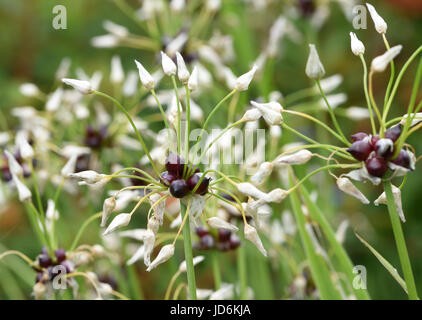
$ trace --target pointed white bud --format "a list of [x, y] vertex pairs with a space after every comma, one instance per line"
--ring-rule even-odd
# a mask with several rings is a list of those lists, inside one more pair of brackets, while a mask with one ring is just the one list
[[139, 76], [142, 83], [145, 87], [145, 88], [149, 90], [153, 89], [155, 85], [155, 81], [153, 77], [151, 75], [143, 66], [143, 65], [136, 60], [135, 61], [135, 62], [139, 72]]
[[162, 51], [161, 50], [162, 66], [163, 70], [165, 74], [169, 76], [177, 74], [176, 73], [177, 69], [176, 65], [171, 58], [167, 56], [167, 54]]
[[78, 155], [74, 155], [72, 156], [71, 156], [64, 166], [61, 171], [61, 175], [64, 177], [68, 177], [70, 174], [74, 173], [78, 157]]
[[23, 174], [23, 169], [16, 159], [8, 150], [4, 150], [8, 163], [9, 169], [12, 175], [22, 176]]
[[62, 101], [63, 93], [63, 89], [60, 87], [59, 87], [50, 95], [46, 103], [46, 110], [50, 112], [53, 112], [57, 110], [60, 106]]
[[103, 234], [103, 235], [107, 235], [113, 232], [119, 228], [124, 227], [128, 225], [131, 219], [131, 214], [127, 213], [120, 213], [122, 214], [118, 214], [112, 221]]
[[356, 198], [362, 202], [364, 204], [369, 204], [369, 200], [363, 195], [361, 191], [358, 190], [355, 186], [349, 179], [344, 177], [341, 177], [337, 179], [337, 185], [340, 190]]
[[314, 44], [309, 44], [310, 50], [310, 54], [309, 54], [306, 66], [306, 74], [309, 78], [314, 79], [321, 79], [325, 74], [325, 70], [319, 58], [318, 53], [316, 49]]
[[25, 184], [15, 175], [12, 175], [13, 179], [14, 182], [18, 192], [19, 200], [22, 202], [26, 201], [31, 199], [32, 195], [31, 191], [27, 188]]
[[348, 220], [343, 220], [340, 224], [335, 234], [336, 240], [341, 244], [343, 244], [345, 239], [347, 229], [349, 225], [349, 224]]
[[270, 162], [265, 162], [261, 164], [257, 172], [251, 177], [251, 181], [254, 183], [259, 185], [260, 184], [272, 173], [273, 168], [273, 164]]
[[365, 51], [365, 47], [363, 43], [359, 40], [354, 32], [350, 32], [351, 44], [351, 49], [354, 55], [359, 56], [357, 55], [364, 54]]
[[39, 89], [35, 84], [31, 83], [24, 83], [20, 85], [19, 89], [22, 95], [26, 96], [27, 97], [36, 97], [41, 93]]
[[26, 135], [24, 132], [21, 131], [17, 133], [16, 140], [16, 144], [19, 149], [21, 157], [25, 160], [29, 160], [33, 159], [34, 155], [34, 151], [32, 147], [27, 140]]
[[260, 111], [256, 108], [252, 108], [252, 109], [247, 110], [243, 116], [241, 120], [248, 122], [250, 122], [258, 120], [262, 115]]
[[276, 101], [272, 101], [267, 103], [258, 103], [254, 101], [250, 101], [251, 105], [257, 108], [261, 113], [265, 121], [270, 125], [278, 125], [282, 123], [283, 119], [281, 113], [283, 111], [283, 107], [277, 102]]
[[255, 199], [265, 199], [266, 195], [267, 194], [263, 192], [256, 188], [253, 184], [249, 183], [239, 183], [237, 186], [239, 192], [247, 196], [249, 196]]
[[115, 84], [119, 84], [123, 82], [124, 78], [124, 73], [121, 61], [120, 56], [116, 55], [114, 57], [113, 55], [111, 62], [111, 66], [110, 79], [111, 83]]
[[[202, 262], [205, 258], [204, 256], [197, 256], [193, 258], [193, 265], [195, 266]], [[187, 268], [186, 261], [184, 261], [180, 264], [179, 268], [179, 272], [186, 272]]]
[[312, 158], [313, 154], [309, 150], [303, 149], [296, 152], [289, 154], [277, 157], [275, 160], [275, 162], [282, 165], [286, 164], [291, 165], [295, 165], [304, 164], [306, 163]]
[[103, 210], [101, 223], [101, 227], [104, 227], [108, 218], [113, 211], [116, 207], [116, 200], [114, 197], [110, 197], [105, 200], [103, 206]]
[[93, 92], [93, 89], [90, 82], [83, 80], [81, 80], [64, 78], [63, 77], [62, 82], [72, 87], [76, 90], [83, 94], [89, 94]]
[[42, 300], [47, 291], [47, 287], [40, 281], [33, 286], [33, 290], [34, 296], [36, 300]]
[[238, 228], [234, 225], [218, 217], [212, 217], [208, 219], [207, 220], [207, 224], [211, 227], [217, 229], [223, 229], [233, 231], [235, 232], [238, 231]]
[[374, 72], [383, 72], [392, 60], [401, 52], [402, 46], [403, 45], [398, 45], [391, 48], [382, 55], [379, 56], [373, 59], [371, 65], [371, 70]]
[[147, 232], [147, 229], [139, 228], [138, 229], [134, 229], [122, 231], [117, 234], [121, 237], [127, 237], [140, 241], [144, 241], [145, 236]]
[[137, 91], [138, 81], [138, 77], [136, 72], [132, 70], [128, 72], [127, 76], [122, 88], [122, 92], [125, 97], [129, 97], [135, 95], [136, 91]]
[[160, 264], [161, 264], [169, 260], [174, 254], [175, 249], [174, 245], [170, 244], [168, 245], [166, 245], [162, 248], [157, 256], [151, 263], [148, 267], [147, 270], [149, 272]]
[[[320, 80], [320, 85], [324, 93], [329, 93], [334, 90], [341, 84], [343, 80], [343, 76], [339, 74], [335, 74], [335, 75], [330, 76]], [[318, 93], [319, 91], [317, 84], [316, 86], [315, 84], [315, 89]]]
[[88, 170], [86, 171], [82, 171], [77, 173], [73, 173], [69, 175], [70, 177], [77, 178], [83, 181], [88, 184], [95, 184], [102, 181], [111, 179], [110, 177], [104, 174], [100, 174], [92, 170]]
[[370, 115], [368, 108], [365, 108], [356, 106], [352, 106], [346, 109], [346, 114], [348, 118], [353, 120], [358, 121], [362, 120], [367, 119], [371, 116]]
[[150, 259], [152, 252], [154, 248], [155, 240], [156, 239], [155, 235], [151, 230], [147, 230], [145, 233], [143, 241], [144, 241], [144, 248], [145, 246], [144, 255], [144, 264], [147, 266], [149, 266], [151, 262]]
[[374, 23], [376, 31], [381, 34], [385, 34], [387, 30], [387, 25], [384, 19], [377, 13], [375, 9], [371, 4], [367, 3], [366, 4], [366, 5], [370, 13], [372, 19]]
[[198, 68], [195, 66], [193, 69], [188, 81], [188, 86], [189, 90], [193, 91], [197, 89], [199, 85], [198, 80]]
[[176, 52], [177, 63], [178, 77], [180, 81], [184, 84], [185, 84], [189, 81], [190, 75], [190, 74], [187, 68], [184, 60], [182, 56], [179, 52]]
[[262, 254], [266, 257], [267, 257], [267, 252], [263, 246], [262, 242], [255, 228], [248, 224], [246, 224], [244, 228], [244, 234], [245, 238], [252, 242]]
[[257, 65], [253, 65], [252, 69], [248, 72], [244, 74], [237, 78], [235, 86], [235, 89], [238, 91], [243, 91], [247, 90], [258, 68], [258, 66]]
[[139, 247], [132, 256], [127, 262], [126, 264], [129, 265], [131, 265], [136, 262], [144, 258], [144, 255], [145, 249], [144, 245], [143, 245]]
[[[401, 190], [397, 187], [393, 185], [392, 184], [392, 188], [395, 205], [399, 216], [402, 221], [403, 222], [407, 222], [406, 221], [402, 207], [401, 192]], [[383, 192], [374, 202], [374, 203], [377, 207], [379, 204], [383, 204], [387, 205], [387, 201], [385, 192]]]
[[269, 202], [274, 202], [279, 203], [283, 200], [288, 196], [288, 192], [285, 190], [278, 188], [269, 192], [266, 197], [266, 201]]

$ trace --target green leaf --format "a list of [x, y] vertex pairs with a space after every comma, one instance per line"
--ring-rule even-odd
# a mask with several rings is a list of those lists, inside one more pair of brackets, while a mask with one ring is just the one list
[[399, 284], [407, 294], [407, 287], [405, 282], [400, 276], [397, 270], [380, 254], [368, 243], [356, 233], [355, 234], [356, 236], [365, 246], [369, 248], [369, 249], [381, 263], [393, 277]]

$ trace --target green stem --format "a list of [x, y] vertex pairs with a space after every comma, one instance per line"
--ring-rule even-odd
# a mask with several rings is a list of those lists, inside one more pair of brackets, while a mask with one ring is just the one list
[[221, 270], [220, 270], [217, 252], [212, 252], [212, 259], [213, 273], [215, 286], [215, 290], [219, 290], [221, 286]]
[[237, 249], [237, 265], [239, 281], [240, 292], [239, 296], [240, 300], [246, 300], [247, 298], [247, 273], [246, 260], [245, 249], [244, 232], [242, 231], [240, 232], [241, 236], [242, 243]]
[[316, 83], [325, 102], [330, 115], [334, 125], [335, 126], [337, 131], [341, 136], [343, 141], [346, 145], [350, 145], [349, 141], [346, 139], [338, 123], [332, 108], [331, 107], [324, 93], [319, 80], [316, 80]]
[[406, 284], [408, 292], [409, 300], [415, 300], [419, 299], [417, 293], [415, 282], [407, 249], [406, 244], [399, 217], [395, 203], [391, 183], [387, 180], [384, 184], [384, 188], [387, 200], [388, 210], [393, 230], [395, 240], [401, 264], [403, 271]]
[[171, 77], [176, 97], [177, 107], [177, 152], [180, 156], [181, 152], [181, 107], [176, 80], [174, 75], [171, 76]]
[[75, 250], [81, 236], [88, 225], [95, 220], [101, 217], [102, 213], [103, 212], [99, 212], [93, 215], [85, 221], [79, 230], [69, 250], [69, 251], [73, 251]]
[[147, 156], [150, 161], [151, 165], [157, 176], [160, 176], [160, 173], [156, 167], [152, 159], [148, 149], [140, 133], [137, 128], [128, 112], [125, 108], [119, 101], [112, 97], [104, 93], [97, 91], [93, 91], [94, 94], [101, 96], [111, 101], [117, 106], [118, 106], [127, 118], [131, 125], [133, 129]]
[[[195, 274], [194, 269], [192, 249], [191, 240], [190, 226], [189, 217], [187, 217], [185, 223], [183, 227], [183, 237], [184, 247], [186, 266], [187, 279], [189, 291], [189, 298], [192, 300], [197, 300]], [[186, 213], [186, 206], [180, 200], [180, 204], [182, 219], [183, 220]]]
[[[386, 91], [384, 100], [384, 104], [385, 106], [388, 100], [394, 80], [395, 72], [395, 67], [393, 59], [390, 63], [391, 71], [390, 77]], [[386, 38], [385, 33], [383, 33], [382, 36], [387, 50], [391, 49], [390, 48], [390, 46]]]
[[372, 130], [374, 137], [376, 134], [376, 128], [373, 113], [371, 104], [368, 91], [368, 83], [367, 85], [368, 77], [367, 67], [363, 54], [360, 54], [359, 56], [362, 62], [363, 67], [364, 71], [363, 81], [364, 89], [365, 96], [369, 112]]

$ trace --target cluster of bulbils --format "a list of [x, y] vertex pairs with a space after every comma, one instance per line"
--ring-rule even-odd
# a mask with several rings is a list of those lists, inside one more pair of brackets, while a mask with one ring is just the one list
[[74, 262], [67, 260], [66, 253], [63, 249], [58, 249], [54, 251], [54, 257], [51, 257], [48, 253], [44, 246], [41, 253], [37, 258], [35, 262], [34, 270], [37, 272], [36, 277], [36, 283], [40, 282], [45, 284], [46, 282], [51, 281], [57, 276], [72, 273], [75, 269]]
[[[193, 168], [185, 162], [184, 158], [179, 155], [172, 153], [170, 153], [166, 159], [165, 166], [167, 170], [161, 174], [160, 179], [169, 189], [171, 195], [176, 198], [184, 198], [188, 193], [193, 191], [196, 187], [195, 194], [204, 195], [208, 192], [208, 187], [211, 179], [205, 176], [197, 188], [197, 184], [201, 181], [202, 175], [196, 165]], [[193, 174], [188, 174], [195, 168]]]
[[398, 156], [393, 159], [392, 158], [395, 153], [395, 143], [400, 136], [402, 131], [402, 125], [399, 124], [386, 130], [383, 139], [379, 135], [374, 136], [361, 132], [355, 134], [351, 136], [353, 143], [349, 149], [346, 150], [357, 160], [365, 162], [365, 167], [370, 175], [380, 178], [384, 176], [388, 169], [390, 169], [394, 171], [399, 168], [403, 168], [407, 170], [414, 170], [414, 162], [412, 159], [413, 154], [403, 148], [399, 152]]
[[239, 237], [235, 235], [232, 231], [225, 229], [219, 228], [217, 234], [212, 233], [204, 227], [196, 227], [196, 233], [200, 240], [198, 243], [194, 244], [194, 249], [205, 250], [215, 249], [219, 251], [225, 251], [234, 250], [240, 246], [241, 242]]

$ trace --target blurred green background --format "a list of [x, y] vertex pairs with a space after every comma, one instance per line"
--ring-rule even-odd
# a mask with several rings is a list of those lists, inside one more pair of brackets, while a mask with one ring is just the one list
[[[126, 26], [134, 33], [141, 33], [138, 27], [117, 9], [111, 1], [101, 0], [0, 0], [0, 108], [7, 116], [9, 108], [28, 104], [17, 89], [22, 82], [34, 82], [46, 93], [51, 88], [55, 72], [63, 57], [72, 58], [72, 68], [83, 67], [89, 74], [96, 70], [102, 70], [108, 76], [112, 54], [120, 54], [125, 70], [134, 69], [133, 58], [142, 59], [141, 53], [132, 48], [97, 49], [90, 45], [90, 38], [104, 33], [102, 22], [107, 19]], [[361, 62], [351, 53], [349, 34], [353, 29], [338, 7], [333, 4], [331, 14], [320, 31], [308, 34], [309, 38], [317, 44], [320, 56], [328, 75], [339, 73], [345, 78], [340, 91], [348, 94], [348, 105], [365, 106], [362, 84]], [[333, 183], [331, 197], [334, 206], [342, 209], [330, 218], [335, 226], [344, 216], [350, 220], [351, 228], [357, 231], [399, 270], [399, 262], [386, 207], [363, 206], [354, 199], [338, 193]], [[392, 1], [371, 1], [388, 24], [388, 38], [391, 45], [402, 44], [404, 48], [395, 65], [400, 66], [422, 42], [422, 0]], [[407, 220], [403, 226], [418, 288], [422, 293], [422, 222], [421, 207], [422, 169], [419, 164], [415, 173], [410, 174], [403, 193], [403, 205]], [[367, 267], [368, 289], [374, 299], [384, 299], [393, 297], [406, 298], [400, 287], [367, 249], [360, 243], [349, 228], [346, 241], [346, 248], [354, 263]], [[304, 73], [308, 49], [306, 45], [301, 46], [287, 41], [283, 43], [283, 53], [275, 63], [273, 87], [285, 94], [307, 87], [310, 83]], [[0, 242], [9, 248], [21, 250], [31, 256], [35, 256], [39, 251], [38, 245], [34, 243], [24, 215], [14, 204], [5, 209], [10, 213], [0, 215]], [[266, 12], [266, 16], [245, 17], [250, 30], [249, 57], [256, 58], [266, 38], [259, 31], [268, 29], [280, 12]], [[374, 29], [368, 14], [368, 29], [355, 31], [365, 45], [367, 63], [373, 57], [384, 52], [384, 44]], [[415, 67], [409, 69], [399, 88], [391, 116], [399, 116], [405, 112], [415, 71]], [[52, 7], [61, 3], [67, 7], [67, 30], [55, 30], [52, 26]], [[369, 130], [368, 121], [358, 123], [341, 118], [347, 133]], [[382, 99], [389, 72], [376, 76], [375, 93], [378, 99]], [[73, 234], [85, 217], [77, 212], [69, 228]], [[226, 26], [224, 32], [233, 34], [236, 47], [241, 26]], [[422, 147], [421, 134], [414, 134], [410, 142], [420, 154]], [[382, 191], [366, 185], [364, 189], [369, 199], [374, 200]], [[232, 68], [237, 71], [245, 69], [245, 61], [236, 58]], [[233, 5], [244, 9], [244, 4], [239, 1]], [[5, 294], [0, 292], [0, 298], [5, 298]], [[131, 1], [133, 5], [139, 2]]]

